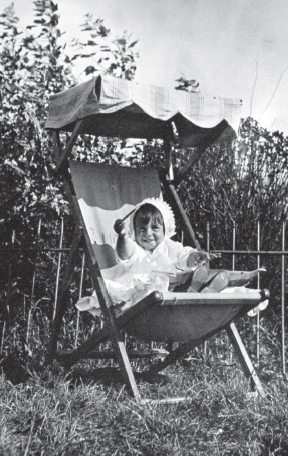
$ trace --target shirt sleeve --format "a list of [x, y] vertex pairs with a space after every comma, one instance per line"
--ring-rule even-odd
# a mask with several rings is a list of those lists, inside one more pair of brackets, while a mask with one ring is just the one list
[[121, 264], [122, 265], [126, 268], [129, 269], [135, 262], [139, 256], [139, 251], [138, 253], [139, 247], [135, 242], [131, 240], [132, 254], [130, 257], [130, 258], [124, 260], [120, 258], [120, 257], [117, 251], [117, 248], [115, 248], [115, 255], [117, 263]]
[[171, 254], [176, 257], [175, 258], [175, 266], [179, 267], [181, 269], [185, 269], [189, 266], [187, 266], [187, 262], [189, 255], [193, 252], [197, 252], [197, 249], [195, 249], [189, 246], [183, 246], [183, 244], [175, 241], [170, 240], [168, 241], [169, 249], [171, 249]]

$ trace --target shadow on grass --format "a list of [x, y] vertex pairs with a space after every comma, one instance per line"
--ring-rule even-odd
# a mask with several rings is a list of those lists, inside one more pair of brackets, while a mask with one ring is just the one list
[[[105, 368], [100, 368], [89, 371], [82, 369], [76, 369], [70, 374], [69, 378], [72, 384], [76, 386], [80, 383], [85, 384], [100, 383], [106, 386], [112, 386], [118, 384], [124, 384], [123, 376], [118, 368], [110, 367], [103, 367]], [[134, 375], [137, 382], [143, 382], [156, 385], [164, 385], [170, 382], [169, 376], [162, 374], [154, 374], [153, 377], [147, 375], [147, 372], [134, 372]]]

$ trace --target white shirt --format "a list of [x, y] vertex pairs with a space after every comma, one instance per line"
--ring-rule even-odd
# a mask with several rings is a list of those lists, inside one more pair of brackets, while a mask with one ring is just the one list
[[188, 246], [184, 247], [180, 242], [175, 242], [168, 238], [164, 238], [164, 240], [151, 252], [144, 249], [135, 242], [133, 240], [133, 251], [132, 255], [129, 259], [123, 260], [119, 257], [117, 251], [115, 252], [117, 262], [124, 268], [118, 269], [117, 274], [111, 279], [128, 287], [132, 286], [133, 278], [138, 275], [148, 275], [153, 271], [177, 273], [177, 269], [187, 269], [187, 260], [191, 252], [195, 252], [197, 250]]

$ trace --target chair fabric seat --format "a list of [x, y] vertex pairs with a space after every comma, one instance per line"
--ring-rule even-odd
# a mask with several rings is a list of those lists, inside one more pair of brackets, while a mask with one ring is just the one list
[[255, 291], [247, 293], [209, 293], [205, 294], [197, 293], [172, 293], [166, 292], [162, 293], [163, 299], [161, 305], [152, 306], [137, 317], [131, 320], [125, 329], [129, 335], [132, 335], [142, 340], [159, 342], [164, 341], [171, 342], [183, 342], [204, 337], [208, 334], [224, 327], [231, 321], [241, 316], [258, 305], [262, 298], [261, 292]]

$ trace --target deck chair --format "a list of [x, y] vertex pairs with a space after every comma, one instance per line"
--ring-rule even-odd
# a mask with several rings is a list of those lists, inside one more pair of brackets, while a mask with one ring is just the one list
[[[168, 354], [161, 363], [153, 364], [147, 374], [150, 378], [219, 332], [225, 329], [237, 354], [244, 373], [253, 387], [264, 397], [264, 391], [235, 325], [235, 321], [268, 297], [268, 291], [254, 291], [250, 293], [179, 293], [154, 291], [117, 317], [114, 311], [103, 277], [109, 277], [109, 269], [115, 267], [114, 249], [116, 242], [116, 235], [113, 229], [116, 219], [122, 219], [142, 200], [149, 197], [162, 197], [162, 188], [175, 214], [180, 220], [183, 231], [190, 243], [200, 248], [193, 230], [177, 195], [171, 157], [171, 142], [177, 128], [187, 144], [198, 144], [200, 150], [178, 175], [178, 180], [183, 177], [207, 146], [219, 139], [236, 133], [226, 120], [217, 121], [215, 126], [208, 129], [188, 125], [188, 136], [181, 130], [189, 122], [174, 116], [176, 127], [170, 121], [152, 118], [147, 115], [148, 107], [141, 118], [139, 106], [148, 88], [138, 95], [137, 109], [131, 110], [131, 84], [127, 87], [128, 94], [120, 106], [115, 87], [119, 82], [121, 91], [127, 82], [100, 78], [93, 81], [61, 94], [53, 98], [46, 125], [52, 132], [57, 169], [62, 174], [75, 220], [75, 231], [54, 318], [48, 352], [47, 361], [51, 363], [54, 357], [69, 366], [81, 359], [103, 357], [95, 348], [102, 342], [110, 340], [113, 346], [112, 357], [118, 360], [123, 379], [136, 400], [142, 401], [130, 362], [130, 356], [142, 355], [138, 353], [128, 353], [124, 341], [124, 332], [145, 341], [177, 343], [177, 347]], [[167, 157], [166, 167], [160, 171], [69, 161], [68, 157], [79, 133], [100, 134], [114, 133], [121, 127], [126, 136], [139, 137], [143, 123], [145, 132], [144, 137], [148, 137], [147, 124], [154, 136], [163, 138]], [[106, 324], [81, 346], [69, 352], [57, 352], [57, 340], [65, 308], [67, 292], [77, 252], [84, 236], [91, 278]], [[73, 131], [62, 153], [59, 132]], [[105, 105], [105, 89], [107, 98], [107, 110], [104, 114], [98, 111]], [[135, 110], [138, 114], [130, 130], [125, 130], [131, 119], [135, 119]], [[155, 97], [158, 92], [154, 87], [148, 98]], [[93, 98], [87, 87], [93, 86]], [[109, 130], [108, 113], [112, 116]], [[87, 114], [82, 107], [87, 102]], [[117, 125], [117, 111], [118, 107], [120, 115]], [[113, 89], [109, 97], [109, 83]], [[165, 115], [169, 107], [166, 102]], [[130, 102], [126, 99], [129, 94]]]

